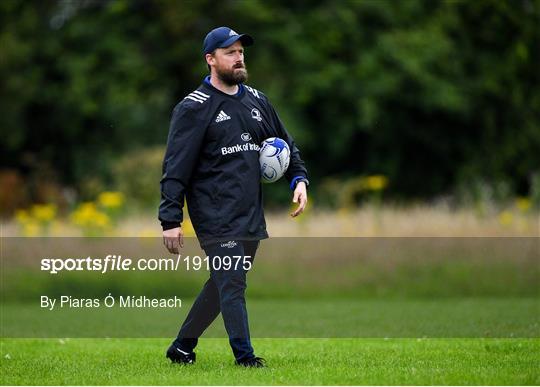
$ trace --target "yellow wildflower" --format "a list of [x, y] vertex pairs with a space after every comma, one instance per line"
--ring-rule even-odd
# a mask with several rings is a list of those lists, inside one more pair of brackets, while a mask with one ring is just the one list
[[368, 190], [377, 191], [383, 190], [388, 184], [388, 180], [385, 176], [381, 175], [372, 175], [365, 178], [365, 185]]
[[106, 213], [99, 211], [94, 202], [85, 202], [80, 204], [77, 208], [71, 215], [72, 222], [81, 228], [84, 235], [91, 236], [97, 236], [102, 234], [111, 224], [110, 218]]
[[526, 212], [530, 209], [532, 204], [530, 199], [526, 197], [520, 197], [516, 199], [516, 207], [522, 212]]
[[504, 226], [509, 226], [513, 221], [513, 214], [509, 211], [504, 211], [500, 213], [498, 217], [500, 223]]
[[86, 226], [90, 222], [94, 215], [97, 211], [95, 204], [91, 202], [84, 202], [79, 205], [75, 211], [71, 214], [71, 218], [74, 223], [80, 226]]
[[28, 221], [25, 225], [24, 223], [23, 232], [24, 236], [29, 237], [31, 237], [38, 236], [40, 232], [41, 227], [40, 227], [39, 223], [33, 220]]
[[110, 225], [110, 220], [108, 216], [104, 213], [98, 210], [96, 206], [93, 202], [84, 202], [72, 213], [71, 218], [74, 223], [82, 227], [106, 227]]
[[31, 213], [35, 219], [41, 222], [49, 222], [55, 218], [56, 212], [56, 206], [53, 204], [36, 204], [32, 206]]
[[97, 212], [94, 217], [93, 220], [96, 226], [103, 228], [105, 228], [109, 226], [110, 224], [110, 220], [108, 216], [104, 213], [100, 212]]
[[18, 223], [22, 224], [26, 224], [30, 222], [31, 220], [31, 218], [28, 212], [28, 211], [20, 209], [15, 212], [15, 218]]
[[107, 191], [101, 193], [98, 197], [98, 202], [102, 207], [109, 208], [117, 208], [121, 207], [124, 203], [125, 199], [124, 194], [120, 192]]

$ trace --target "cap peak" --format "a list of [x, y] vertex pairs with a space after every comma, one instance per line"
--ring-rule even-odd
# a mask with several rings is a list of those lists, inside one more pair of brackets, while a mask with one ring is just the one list
[[231, 28], [227, 27], [218, 27], [209, 32], [206, 36], [204, 40], [203, 47], [203, 53], [208, 54], [214, 52], [218, 48], [225, 48], [230, 46], [237, 41], [241, 41], [244, 46], [251, 46], [254, 42], [253, 38], [249, 35], [245, 34], [239, 34]]

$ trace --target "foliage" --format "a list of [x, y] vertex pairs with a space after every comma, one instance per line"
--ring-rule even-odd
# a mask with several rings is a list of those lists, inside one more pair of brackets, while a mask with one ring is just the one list
[[164, 147], [155, 147], [131, 151], [122, 156], [113, 167], [113, 175], [115, 184], [121, 192], [125, 194], [128, 201], [133, 205], [143, 207], [157, 208], [160, 198], [160, 187], [159, 182], [161, 178], [161, 171], [164, 153]]
[[[1, 134], [0, 159], [3, 166], [20, 171], [27, 179], [35, 179], [35, 171], [54, 170], [60, 183], [81, 188], [89, 177], [97, 177], [107, 186], [114, 181], [111, 166], [126, 153], [142, 147], [165, 144], [170, 111], [180, 99], [199, 84], [206, 70], [201, 53], [202, 39], [209, 30], [223, 24], [253, 34], [257, 43], [245, 53], [252, 84], [269, 95], [300, 147], [311, 171], [313, 187], [325, 176], [347, 177], [360, 175], [383, 174], [392, 182], [387, 193], [402, 197], [428, 197], [447, 193], [466, 182], [482, 179], [492, 185], [504, 180], [512, 194], [528, 195], [540, 162], [540, 99], [539, 76], [540, 4], [534, 0], [429, 1], [415, 0], [404, 1], [296, 2], [274, 1], [187, 2], [146, 0], [89, 2], [48, 1], [38, 2], [11, 1], [0, 2], [0, 77]], [[34, 189], [28, 200], [40, 201]], [[158, 185], [157, 178], [148, 184]]]

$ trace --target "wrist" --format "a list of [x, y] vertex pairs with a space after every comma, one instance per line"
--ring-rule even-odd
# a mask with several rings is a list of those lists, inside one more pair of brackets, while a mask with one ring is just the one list
[[297, 176], [292, 179], [290, 187], [292, 191], [293, 190], [296, 189], [297, 185], [301, 182], [305, 183], [306, 189], [309, 185], [309, 181], [306, 177], [302, 176]]
[[175, 228], [180, 227], [181, 227], [181, 224], [177, 222], [170, 222], [164, 221], [160, 223], [162, 224], [161, 225], [163, 230], [164, 231]]

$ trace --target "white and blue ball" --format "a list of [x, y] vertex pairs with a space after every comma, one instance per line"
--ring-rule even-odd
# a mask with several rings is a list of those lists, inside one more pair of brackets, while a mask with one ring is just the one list
[[263, 141], [261, 145], [259, 158], [261, 171], [261, 181], [264, 183], [272, 183], [280, 179], [285, 173], [289, 165], [290, 159], [290, 149], [287, 143], [282, 138], [272, 137]]

